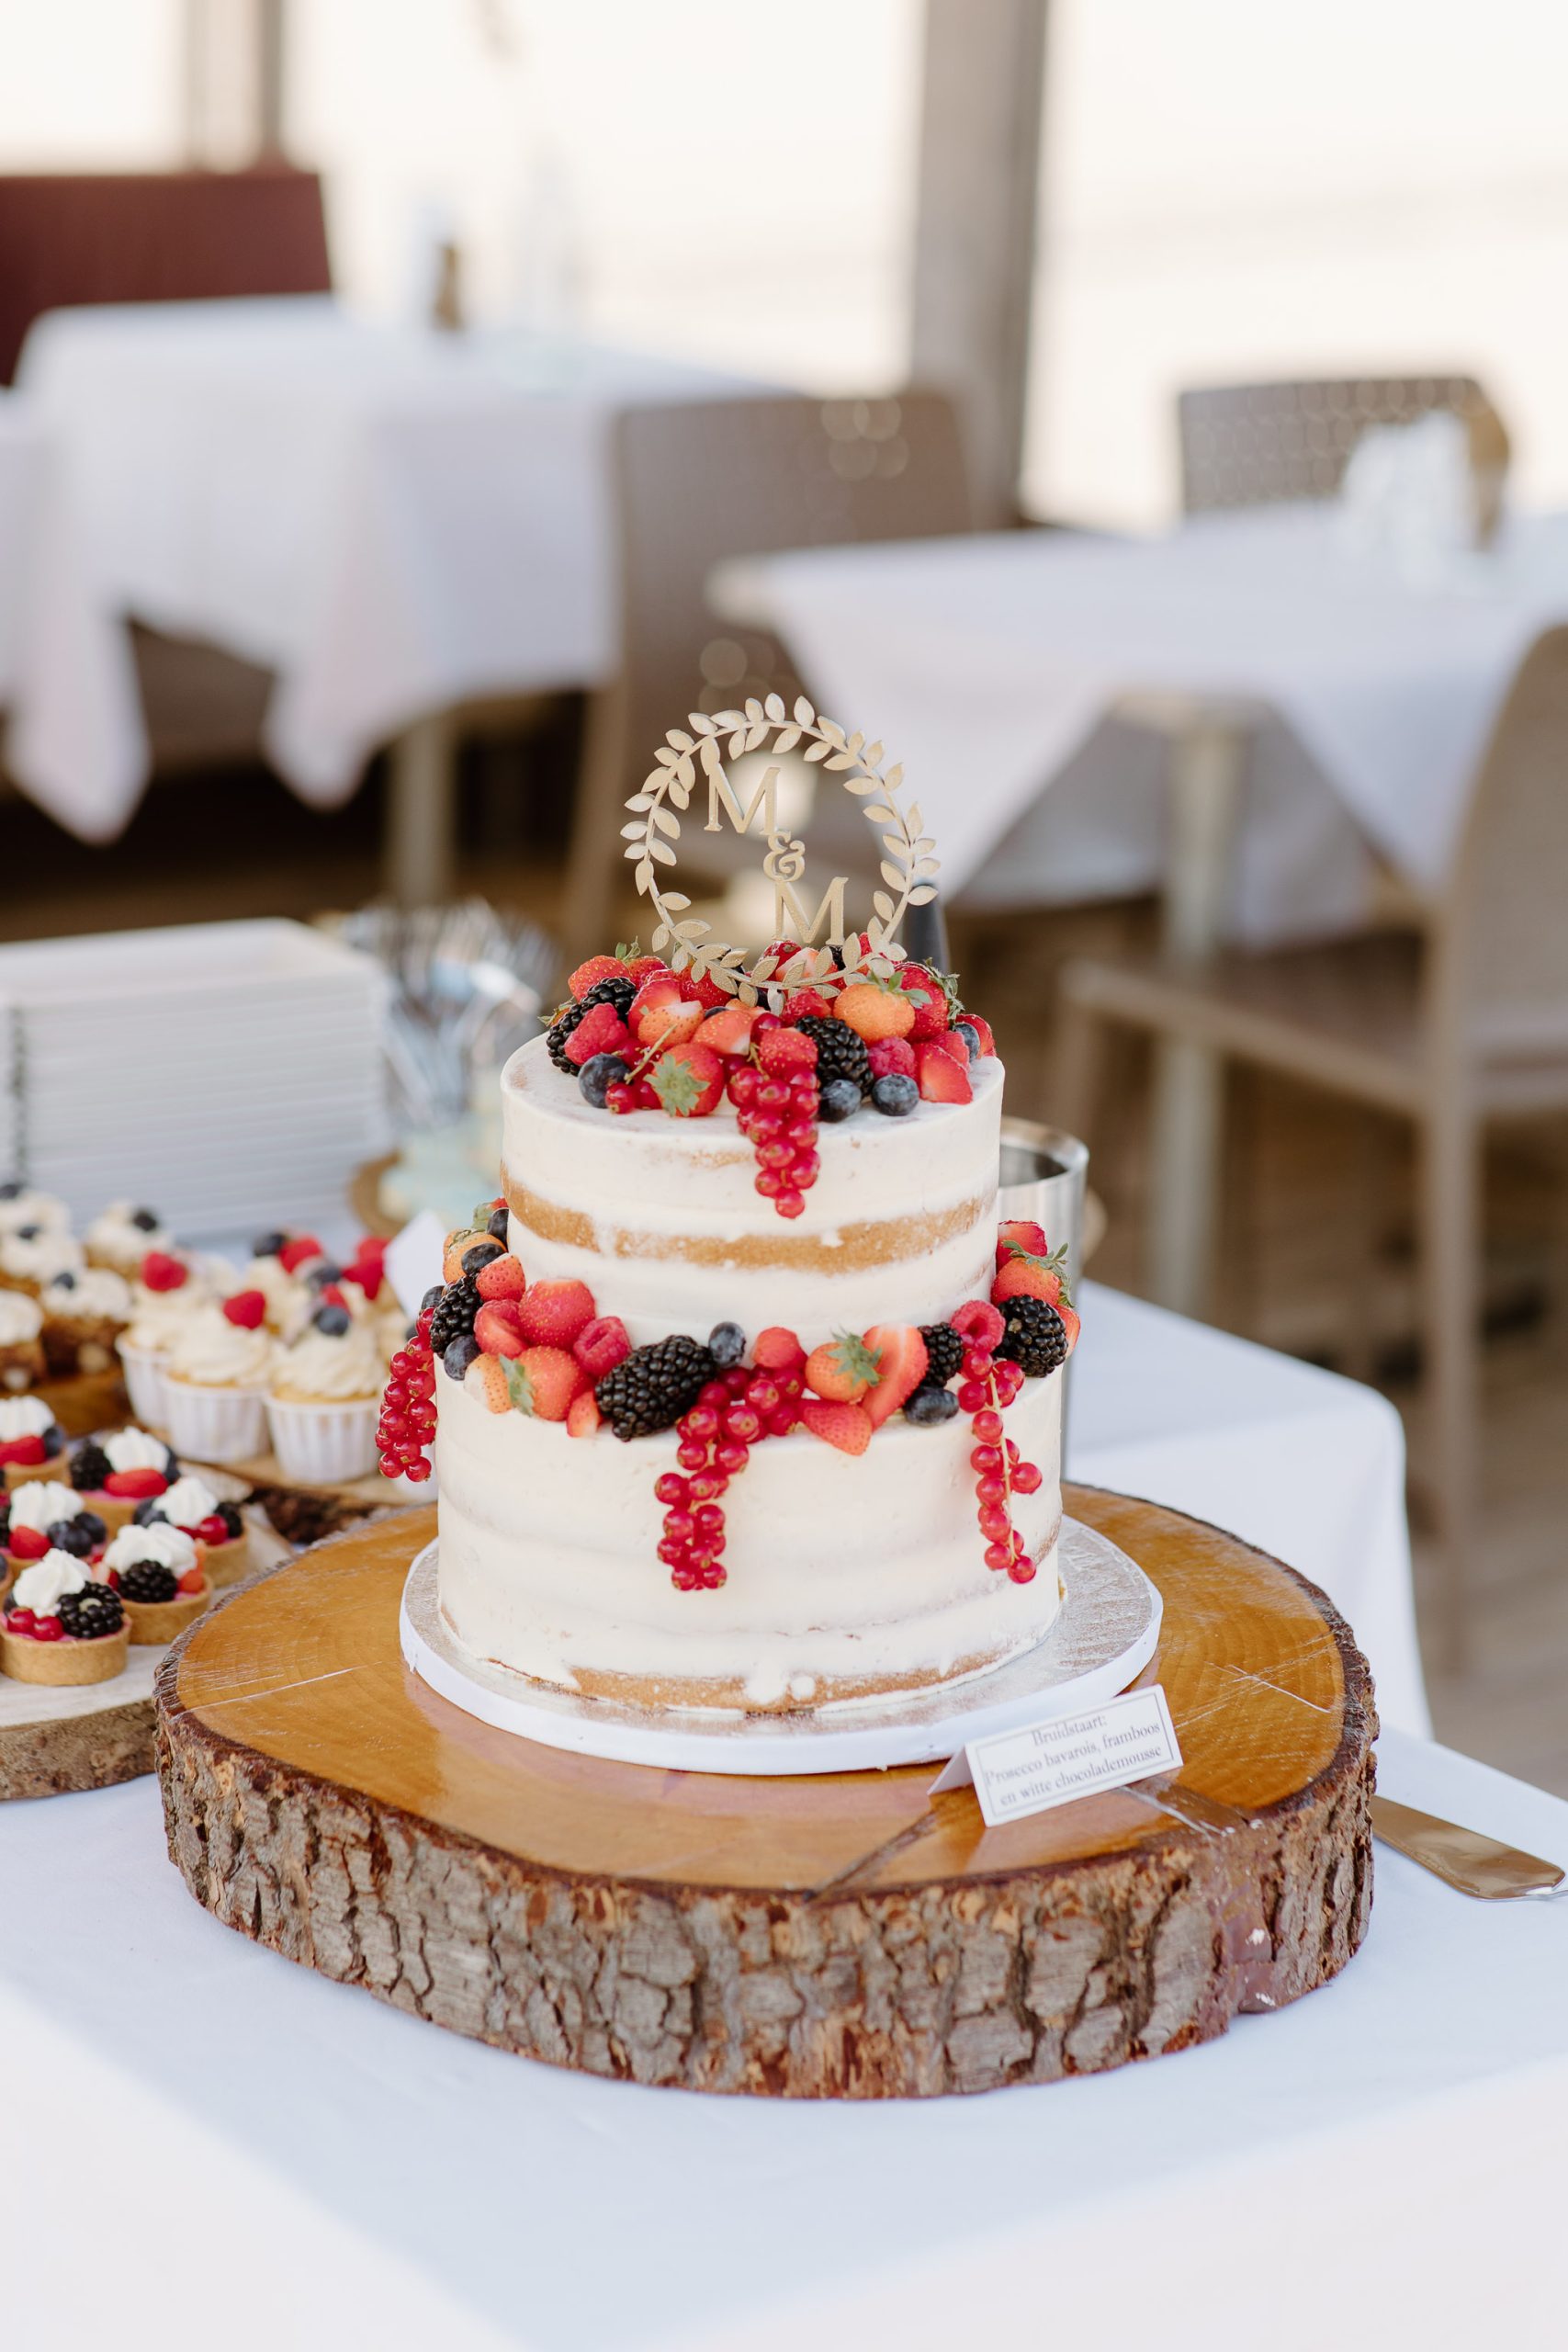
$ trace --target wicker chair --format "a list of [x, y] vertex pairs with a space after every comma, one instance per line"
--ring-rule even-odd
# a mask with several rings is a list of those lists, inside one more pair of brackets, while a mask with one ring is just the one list
[[1478, 459], [1495, 463], [1495, 445], [1506, 441], [1497, 413], [1476, 380], [1467, 376], [1307, 380], [1190, 389], [1178, 395], [1183, 507], [1187, 513], [1331, 497], [1337, 492], [1355, 443], [1369, 425], [1407, 423], [1436, 411], [1454, 413], [1471, 424]]
[[640, 783], [655, 744], [691, 708], [718, 709], [774, 690], [789, 697], [798, 690], [782, 645], [762, 632], [736, 633], [716, 624], [705, 595], [709, 572], [725, 558], [807, 546], [941, 536], [970, 528], [971, 510], [956, 416], [946, 396], [917, 390], [886, 399], [818, 401], [800, 396], [731, 399], [629, 411], [615, 421], [615, 468], [622, 603], [621, 674], [592, 701], [579, 785], [564, 928], [572, 957], [604, 944], [620, 876], [622, 800]]
[[1189, 967], [1160, 959], [1076, 962], [1064, 968], [1063, 1119], [1091, 1133], [1100, 1022], [1116, 1023], [1281, 1074], [1414, 1122], [1420, 1138], [1419, 1216], [1425, 1374], [1431, 1404], [1426, 1483], [1438, 1507], [1448, 1569], [1444, 1633], [1450, 1656], [1462, 1654], [1477, 1528], [1482, 1134], [1485, 1124], [1568, 1110], [1568, 928], [1561, 915], [1562, 881], [1568, 868], [1568, 627], [1546, 632], [1525, 658], [1492, 733], [1450, 881], [1422, 938], [1368, 938], [1307, 951], [1214, 958]]

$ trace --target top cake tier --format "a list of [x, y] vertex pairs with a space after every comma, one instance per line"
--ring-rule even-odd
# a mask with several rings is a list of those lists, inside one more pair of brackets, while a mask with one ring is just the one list
[[922, 1102], [904, 1118], [867, 1112], [820, 1133], [820, 1171], [798, 1219], [786, 1224], [755, 1190], [756, 1160], [728, 1103], [698, 1121], [647, 1111], [614, 1118], [586, 1103], [576, 1083], [554, 1069], [542, 1037], [519, 1050], [503, 1071], [503, 1182], [511, 1219], [511, 1240], [531, 1279], [577, 1277], [588, 1283], [604, 1312], [620, 1315], [635, 1345], [733, 1319], [750, 1333], [777, 1323], [795, 1332], [807, 1349], [843, 1328], [859, 1332], [884, 1321], [919, 1325], [945, 1318], [960, 1302], [986, 1295], [993, 1274], [1003, 1069], [992, 1057], [970, 1064], [970, 1102]]

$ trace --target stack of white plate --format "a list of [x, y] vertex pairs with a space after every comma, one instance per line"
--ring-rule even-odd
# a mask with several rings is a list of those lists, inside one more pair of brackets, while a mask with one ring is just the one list
[[17, 945], [0, 949], [0, 1039], [7, 1007], [17, 1040], [11, 1152], [0, 1134], [0, 1166], [63, 1198], [81, 1222], [115, 1198], [142, 1203], [182, 1235], [306, 1220], [341, 1205], [355, 1168], [387, 1147], [380, 1031], [386, 983], [378, 963], [301, 924], [265, 921], [195, 926]]

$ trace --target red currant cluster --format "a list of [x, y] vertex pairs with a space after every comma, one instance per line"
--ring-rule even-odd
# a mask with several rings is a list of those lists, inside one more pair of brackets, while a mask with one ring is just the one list
[[426, 1308], [418, 1318], [416, 1334], [392, 1358], [377, 1431], [380, 1472], [389, 1478], [403, 1476], [421, 1484], [432, 1476], [425, 1450], [436, 1433], [435, 1364], [429, 1334], [434, 1308]]
[[679, 1472], [663, 1473], [655, 1484], [655, 1497], [666, 1509], [658, 1556], [671, 1567], [672, 1584], [681, 1591], [716, 1589], [726, 1582], [722, 1555], [727, 1539], [721, 1499], [732, 1477], [746, 1469], [751, 1446], [770, 1436], [789, 1434], [798, 1424], [803, 1383], [798, 1368], [782, 1372], [736, 1365], [703, 1386], [695, 1404], [677, 1424]]
[[993, 1356], [1005, 1327], [1000, 1313], [987, 1302], [975, 1302], [953, 1319], [966, 1340], [957, 1396], [960, 1409], [970, 1415], [976, 1443], [969, 1459], [976, 1476], [977, 1521], [986, 1540], [985, 1565], [1021, 1584], [1031, 1581], [1037, 1572], [1021, 1535], [1012, 1523], [1010, 1506], [1013, 1494], [1033, 1494], [1043, 1483], [1039, 1467], [1021, 1459], [1015, 1442], [1004, 1436], [1002, 1414], [1022, 1387], [1025, 1374], [1017, 1363]]
[[758, 1166], [755, 1188], [786, 1219], [803, 1214], [805, 1193], [815, 1183], [821, 1165], [817, 1147], [819, 1095], [816, 1042], [797, 1030], [786, 1029], [773, 1013], [762, 1012], [752, 1025], [752, 1040], [759, 1062], [743, 1061], [729, 1075], [727, 1090], [741, 1129], [754, 1147]]

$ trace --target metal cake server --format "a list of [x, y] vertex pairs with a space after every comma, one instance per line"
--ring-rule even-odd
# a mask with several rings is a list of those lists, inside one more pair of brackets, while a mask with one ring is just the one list
[[1506, 1899], [1547, 1893], [1561, 1887], [1566, 1876], [1562, 1867], [1476, 1832], [1378, 1794], [1371, 1799], [1373, 1835], [1462, 1893], [1481, 1899]]

